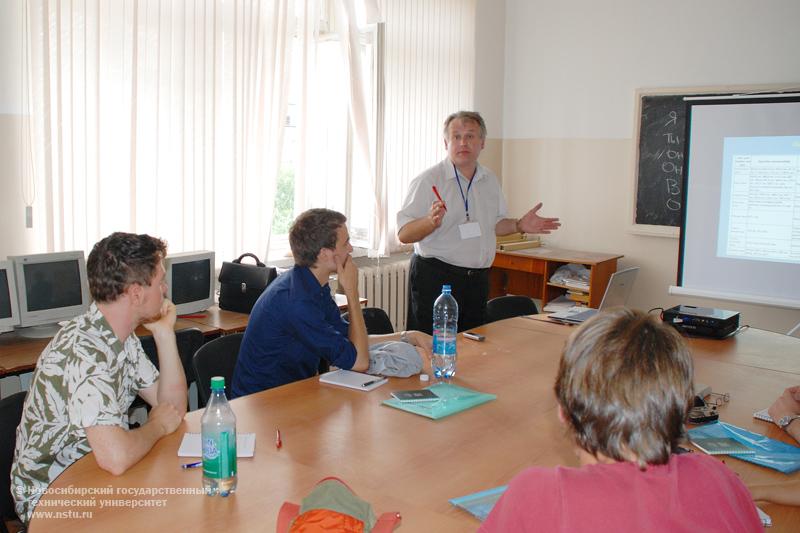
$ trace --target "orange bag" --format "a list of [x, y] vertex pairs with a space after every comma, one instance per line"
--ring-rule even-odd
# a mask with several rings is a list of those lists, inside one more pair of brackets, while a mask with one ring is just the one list
[[303, 498], [301, 505], [285, 502], [280, 509], [276, 529], [277, 533], [390, 533], [399, 525], [401, 518], [399, 513], [384, 513], [377, 519], [370, 504], [360, 498], [339, 478], [329, 477], [321, 480], [307, 497]]

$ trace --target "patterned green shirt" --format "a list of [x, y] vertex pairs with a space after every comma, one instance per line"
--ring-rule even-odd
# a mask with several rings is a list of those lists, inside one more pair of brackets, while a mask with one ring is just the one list
[[116, 337], [100, 310], [92, 303], [88, 311], [67, 323], [46, 347], [39, 359], [25, 403], [21, 421], [17, 431], [15, 457], [11, 472], [11, 488], [19, 517], [26, 523], [30, 520], [34, 506], [53, 480], [70, 465], [91, 451], [84, 428], [109, 424], [128, 429], [128, 410], [138, 391], [154, 384], [158, 378], [158, 371], [146, 356], [136, 335], [132, 333], [123, 344]]

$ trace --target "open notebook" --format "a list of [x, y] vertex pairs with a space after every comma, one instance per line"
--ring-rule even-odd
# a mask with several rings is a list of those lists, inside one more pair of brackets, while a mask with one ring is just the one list
[[625, 305], [631, 293], [633, 285], [639, 270], [639, 267], [633, 267], [613, 273], [607, 286], [602, 300], [598, 309], [586, 308], [576, 306], [569, 309], [548, 315], [548, 318], [566, 323], [575, 324], [580, 324], [587, 320], [602, 310]]

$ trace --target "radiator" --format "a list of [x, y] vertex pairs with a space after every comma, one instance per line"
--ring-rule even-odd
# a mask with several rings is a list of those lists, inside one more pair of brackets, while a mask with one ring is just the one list
[[367, 298], [367, 307], [377, 307], [383, 309], [388, 315], [396, 332], [405, 330], [407, 301], [409, 260], [402, 262], [359, 268], [358, 288], [360, 297]]

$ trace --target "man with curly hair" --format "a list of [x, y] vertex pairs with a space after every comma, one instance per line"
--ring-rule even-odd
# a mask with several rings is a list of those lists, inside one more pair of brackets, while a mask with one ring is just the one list
[[[186, 411], [187, 389], [183, 368], [179, 359], [174, 330], [176, 311], [173, 303], [165, 299], [165, 272], [162, 261], [166, 253], [166, 243], [148, 235], [113, 233], [96, 244], [88, 257], [87, 272], [93, 302], [87, 312], [71, 320], [59, 331], [40, 356], [26, 400], [17, 434], [15, 456], [11, 472], [12, 492], [19, 517], [28, 523], [38, 501], [54, 479], [71, 464], [92, 451], [100, 468], [119, 476], [144, 457], [159, 439], [177, 430]], [[129, 430], [128, 410], [137, 393], [152, 406], [147, 422], [137, 429]], [[160, 372], [148, 359], [134, 331], [141, 324], [152, 333], [158, 350]]]

